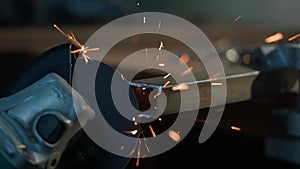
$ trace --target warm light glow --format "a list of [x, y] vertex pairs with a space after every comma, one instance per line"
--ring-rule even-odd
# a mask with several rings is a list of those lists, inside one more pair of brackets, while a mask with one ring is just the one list
[[168, 134], [170, 138], [176, 142], [179, 142], [180, 140], [180, 135], [176, 132], [173, 130], [169, 130]]
[[300, 33], [297, 34], [289, 38], [288, 37], [288, 41], [292, 41], [297, 38], [300, 37]]
[[192, 71], [193, 67], [191, 67], [187, 68], [184, 72], [183, 71], [181, 75], [184, 76]]
[[180, 84], [172, 87], [173, 92], [174, 91], [181, 90], [185, 90], [189, 89], [189, 86], [187, 84], [183, 83]]
[[237, 131], [241, 131], [241, 128], [235, 126], [231, 126], [231, 129]]
[[266, 38], [265, 39], [266, 44], [267, 43], [271, 43], [276, 42], [283, 39], [284, 37], [285, 36], [281, 33], [279, 32]]
[[156, 134], [151, 125], [149, 125], [149, 128], [151, 132], [153, 137], [156, 137]]
[[183, 54], [183, 56], [182, 54], [179, 60], [181, 64], [187, 64], [189, 62], [190, 58], [191, 57], [187, 54]]

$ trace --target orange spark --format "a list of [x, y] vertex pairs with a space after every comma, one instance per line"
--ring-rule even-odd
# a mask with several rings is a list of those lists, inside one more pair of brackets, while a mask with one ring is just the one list
[[168, 134], [170, 138], [176, 142], [179, 142], [180, 140], [180, 135], [176, 132], [173, 130], [169, 130]]
[[170, 81], [167, 81], [163, 86], [163, 88], [167, 87], [170, 83]]
[[182, 55], [181, 55], [179, 60], [181, 64], [187, 64], [189, 61], [190, 60], [190, 56], [188, 54], [184, 54]]
[[241, 128], [240, 127], [232, 126], [231, 125], [231, 129], [237, 131], [241, 131]]
[[173, 86], [172, 89], [174, 91], [181, 90], [185, 90], [189, 89], [189, 86], [187, 84], [183, 83], [181, 83], [181, 84]]
[[136, 135], [138, 131], [137, 130], [134, 130], [130, 131], [125, 131], [125, 133], [132, 134], [132, 135]]
[[212, 86], [221, 86], [222, 84], [223, 83], [218, 83], [214, 82], [216, 83], [211, 83]]
[[172, 73], [169, 73], [163, 77], [164, 79], [168, 78], [171, 74]]
[[121, 74], [122, 81], [123, 80], [125, 80], [124, 76]]
[[156, 137], [156, 134], [151, 125], [149, 125], [149, 128], [151, 132], [153, 137]]
[[163, 63], [159, 63], [160, 68], [161, 67], [164, 67], [166, 65]]
[[284, 37], [285, 36], [281, 33], [279, 32], [277, 33], [272, 35], [265, 38], [265, 42], [267, 43], [271, 43], [276, 42], [283, 39]]
[[191, 67], [187, 68], [183, 73], [182, 71], [181, 75], [184, 76], [192, 71], [193, 67]]
[[240, 15], [234, 19], [234, 22], [236, 22], [241, 19], [242, 15]]
[[160, 50], [165, 47], [164, 46], [164, 45], [162, 41], [160, 41], [159, 51]]
[[292, 41], [297, 38], [300, 37], [300, 33], [297, 34], [289, 38], [288, 37], [288, 41]]
[[156, 98], [162, 94], [160, 90], [155, 96], [154, 94], [154, 98]]
[[197, 120], [195, 121], [202, 123], [206, 123], [208, 121], [203, 119], [197, 118]]
[[161, 20], [158, 24], [158, 31], [160, 29], [161, 25]]

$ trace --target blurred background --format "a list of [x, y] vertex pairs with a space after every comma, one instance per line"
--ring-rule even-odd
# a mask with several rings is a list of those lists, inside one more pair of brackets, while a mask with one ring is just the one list
[[[170, 1], [150, 0], [74, 0], [0, 0], [0, 7], [0, 93], [2, 97], [7, 88], [30, 63], [43, 52], [58, 45], [69, 42], [53, 28], [53, 23], [57, 24], [64, 30], [73, 32], [80, 42], [84, 43], [88, 37], [106, 23], [123, 16], [138, 12], [163, 12], [173, 14], [188, 20], [199, 27], [209, 37], [213, 44], [217, 46], [219, 42], [228, 42], [229, 47], [247, 48], [252, 49], [261, 45], [265, 44], [265, 38], [277, 32], [281, 32], [285, 35], [281, 42], [286, 44], [288, 38], [300, 32], [300, 9], [300, 0], [254, 0], [250, 1], [242, 0], [238, 1], [234, 0], [221, 1], [217, 0], [174, 0]], [[267, 159], [264, 155], [264, 135], [269, 134], [281, 134], [282, 129], [269, 120], [270, 108], [279, 105], [295, 106], [296, 96], [280, 97], [274, 103], [266, 99], [260, 100], [252, 100], [238, 104], [233, 104], [226, 111], [220, 127], [208, 143], [199, 146], [197, 139], [201, 125], [197, 124], [189, 137], [176, 149], [158, 157], [142, 162], [140, 168], [169, 168], [172, 164], [178, 168], [182, 165], [189, 168], [198, 168], [207, 160], [213, 159], [228, 167], [238, 167], [239, 160], [251, 167], [263, 166], [267, 168], [295, 168], [299, 166], [277, 159]], [[228, 126], [235, 123], [245, 128], [244, 132], [229, 131]], [[189, 158], [191, 152], [197, 155]], [[134, 168], [134, 162], [127, 167]], [[298, 44], [299, 39], [293, 41]], [[217, 154], [216, 156], [210, 154]]]

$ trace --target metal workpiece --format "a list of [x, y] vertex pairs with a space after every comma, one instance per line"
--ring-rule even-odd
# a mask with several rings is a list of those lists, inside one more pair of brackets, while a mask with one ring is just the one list
[[16, 168], [40, 168], [51, 169], [56, 168], [65, 149], [71, 139], [81, 128], [81, 126], [77, 120], [77, 116], [83, 114], [88, 120], [94, 117], [94, 112], [84, 100], [78, 92], [74, 91], [68, 83], [61, 77], [54, 73], [50, 73], [39, 80], [22, 90], [10, 96], [0, 100], [0, 153]]

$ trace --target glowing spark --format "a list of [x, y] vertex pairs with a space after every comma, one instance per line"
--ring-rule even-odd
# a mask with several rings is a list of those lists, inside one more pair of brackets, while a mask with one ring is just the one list
[[142, 90], [146, 90], [146, 87], [143, 87]]
[[183, 54], [183, 56], [182, 54], [179, 60], [181, 64], [187, 64], [189, 62], [190, 58], [191, 57], [187, 54]]
[[171, 74], [172, 73], [169, 73], [163, 77], [164, 79], [168, 78]]
[[234, 19], [234, 22], [236, 22], [242, 18], [242, 15], [240, 15]]
[[231, 129], [237, 131], [241, 131], [241, 128], [235, 126], [231, 126]]
[[138, 131], [137, 130], [134, 130], [130, 131], [125, 131], [125, 133], [132, 134], [132, 135], [136, 135]]
[[182, 71], [181, 75], [184, 76], [192, 71], [193, 67], [191, 67], [187, 68], [183, 73]]
[[223, 84], [221, 83], [211, 83], [212, 86], [221, 86]]
[[197, 120], [195, 121], [202, 123], [206, 123], [208, 121], [203, 119], [197, 118]]
[[159, 63], [160, 68], [161, 67], [164, 67], [166, 65], [163, 63]]
[[156, 61], [158, 61], [160, 56], [158, 55], [157, 54]]
[[189, 86], [187, 84], [183, 83], [180, 84], [172, 87], [173, 92], [174, 91], [181, 90], [185, 90], [189, 89]]
[[134, 122], [134, 125], [137, 126], [138, 124], [138, 122]]
[[154, 98], [156, 98], [161, 95], [161, 91], [159, 91], [155, 96], [154, 94]]
[[132, 117], [132, 121], [135, 121], [136, 120], [135, 117]]
[[221, 108], [216, 111], [220, 112], [223, 112], [225, 109], [226, 108]]
[[137, 3], [137, 6], [141, 5], [139, 4], [141, 3]]
[[164, 46], [164, 45], [162, 41], [160, 41], [159, 51], [160, 50], [165, 47]]
[[123, 146], [122, 145], [120, 149], [123, 150], [124, 150], [125, 147]]
[[167, 81], [163, 86], [163, 88], [167, 87], [170, 83], [170, 81]]
[[162, 121], [162, 119], [160, 118], [157, 119], [160, 121]]
[[135, 149], [131, 150], [131, 151], [128, 155], [128, 157], [133, 155], [133, 154], [135, 151]]
[[154, 109], [157, 110], [157, 107], [155, 106], [154, 105]]
[[151, 132], [153, 137], [156, 137], [156, 134], [151, 125], [149, 125], [149, 128]]
[[221, 77], [220, 74], [217, 73], [212, 75], [206, 80], [210, 80], [211, 81], [217, 78]]
[[121, 74], [122, 81], [123, 80], [125, 80], [124, 76]]
[[168, 134], [171, 139], [176, 142], [179, 142], [180, 140], [180, 135], [176, 132], [173, 130], [169, 130]]
[[81, 55], [84, 59], [86, 64], [87, 62], [88, 64], [88, 60], [92, 60], [91, 59], [87, 54], [88, 51], [92, 51], [101, 50], [98, 48], [90, 48], [81, 44], [76, 38], [74, 34], [72, 32], [68, 34], [67, 34], [63, 31], [55, 24], [53, 25], [56, 30], [57, 30], [64, 36], [73, 44], [77, 47], [80, 49], [78, 49], [70, 52], [73, 54], [80, 53], [81, 53]]
[[146, 21], [146, 17], [143, 17], [143, 22], [145, 25]]
[[158, 31], [160, 29], [161, 25], [161, 20], [158, 24]]
[[148, 62], [148, 48], [145, 48], [146, 59]]
[[277, 33], [272, 35], [266, 38], [265, 39], [266, 44], [267, 43], [271, 43], [276, 42], [283, 39], [284, 37], [285, 36], [281, 33], [279, 32]]
[[292, 41], [297, 38], [300, 37], [300, 33], [297, 34], [289, 38], [288, 37], [288, 41]]
[[151, 118], [151, 115], [144, 114], [140, 114], [137, 116], [141, 118], [142, 117], [147, 118]]
[[140, 145], [141, 143], [139, 139], [138, 153], [136, 164], [136, 168], [137, 167], [139, 166], [140, 156]]

